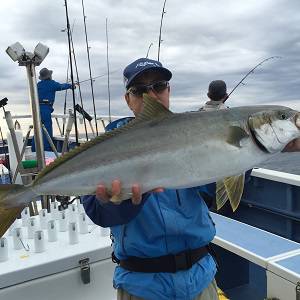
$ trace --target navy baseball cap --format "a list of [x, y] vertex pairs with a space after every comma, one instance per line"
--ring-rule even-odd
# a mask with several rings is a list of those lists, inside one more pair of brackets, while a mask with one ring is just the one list
[[125, 68], [123, 73], [124, 77], [124, 82], [126, 90], [128, 88], [129, 88], [132, 82], [136, 77], [144, 72], [144, 71], [149, 70], [154, 70], [164, 74], [166, 80], [168, 81], [172, 78], [172, 74], [168, 69], [164, 68], [160, 62], [146, 58], [140, 58], [130, 64]]

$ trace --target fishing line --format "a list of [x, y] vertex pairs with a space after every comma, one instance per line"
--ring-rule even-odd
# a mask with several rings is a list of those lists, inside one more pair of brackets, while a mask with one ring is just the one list
[[106, 46], [107, 50], [106, 52], [107, 70], [107, 80], [108, 95], [109, 113], [109, 123], [111, 123], [111, 105], [110, 88], [110, 81], [109, 60], [108, 42], [108, 21], [106, 17]]
[[[102, 77], [106, 76], [108, 74], [106, 73], [99, 75], [92, 78], [93, 82], [94, 81], [99, 78]], [[81, 80], [79, 83], [83, 83], [91, 80], [89, 79], [84, 79], [86, 80]], [[109, 73], [111, 74], [115, 73], [118, 71], [116, 70], [111, 72]], [[75, 82], [77, 83], [79, 82]]]
[[76, 143], [77, 147], [79, 145], [78, 138], [78, 132], [77, 121], [75, 105], [76, 106], [75, 100], [74, 83], [73, 73], [72, 58], [71, 46], [70, 33], [70, 28], [68, 12], [67, 0], [64, 0], [65, 4], [65, 9], [67, 26], [68, 40], [69, 53], [70, 69], [70, 73], [72, 85], [73, 86], [72, 89], [73, 107], [74, 120], [75, 130], [75, 135]]
[[96, 132], [97, 137], [98, 135], [98, 129], [96, 113], [95, 101], [93, 85], [92, 73], [91, 69], [90, 56], [89, 49], [90, 49], [88, 41], [87, 30], [86, 22], [86, 18], [84, 6], [84, 1], [82, 0], [82, 10], [84, 26], [85, 33], [86, 47], [88, 62], [89, 72], [91, 89], [92, 99], [94, 113], [94, 117]]
[[160, 61], [160, 53], [161, 43], [163, 40], [161, 39], [162, 31], [162, 27], [164, 15], [166, 12], [165, 10], [166, 0], [164, 0], [164, 2], [161, 16], [160, 27], [159, 34], [158, 49], [158, 61]]

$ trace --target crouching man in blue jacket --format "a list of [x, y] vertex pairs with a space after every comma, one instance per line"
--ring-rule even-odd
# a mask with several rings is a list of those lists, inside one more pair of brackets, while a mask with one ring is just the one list
[[[120, 194], [121, 188], [121, 182], [116, 179], [112, 183], [110, 196], [102, 183], [97, 186], [96, 196], [84, 196], [83, 201], [86, 212], [95, 223], [103, 227], [111, 227], [114, 251], [113, 258], [118, 264], [115, 270], [113, 285], [118, 291], [118, 300], [132, 299], [167, 300], [214, 300], [218, 298], [215, 280], [216, 266], [213, 257], [209, 254], [208, 247], [215, 235], [215, 228], [207, 207], [201, 196], [203, 192], [213, 197], [215, 193], [214, 185], [174, 190], [160, 188], [142, 195], [138, 183], [132, 186], [132, 198], [124, 201], [119, 206], [110, 202], [111, 197]], [[142, 93], [147, 93], [168, 108], [170, 91], [169, 81], [173, 74], [159, 62], [145, 58], [141, 58], [128, 65], [124, 71], [124, 75], [126, 91], [125, 100], [130, 108], [136, 116], [143, 108]], [[108, 130], [122, 126], [129, 122], [131, 118], [126, 118], [112, 122], [108, 127]]]

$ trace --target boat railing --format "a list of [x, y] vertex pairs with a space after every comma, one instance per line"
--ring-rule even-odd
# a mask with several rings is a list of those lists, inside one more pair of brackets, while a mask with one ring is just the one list
[[279, 182], [287, 184], [296, 186], [300, 186], [300, 175], [294, 174], [278, 171], [262, 168], [254, 168], [252, 171], [251, 176], [258, 177], [256, 178], [261, 178], [277, 182]]

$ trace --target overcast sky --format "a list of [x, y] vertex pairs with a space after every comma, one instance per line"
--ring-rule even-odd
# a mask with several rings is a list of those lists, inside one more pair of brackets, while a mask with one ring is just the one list
[[[237, 89], [228, 101], [229, 106], [269, 103], [279, 103], [300, 108], [300, 0], [220, 0], [216, 1], [204, 0], [167, 0], [163, 22], [160, 61], [174, 73], [171, 82], [171, 109], [176, 112], [197, 109], [206, 101], [207, 86], [211, 80], [220, 79], [226, 80], [229, 92], [247, 72], [262, 60], [272, 56], [281, 56], [283, 59], [274, 59], [265, 63], [246, 79], [245, 84]], [[163, 0], [100, 0], [84, 0], [93, 77], [107, 73], [105, 21], [108, 17], [108, 26], [111, 99], [112, 103], [112, 115], [128, 115], [129, 111], [123, 99], [124, 90], [122, 72], [125, 66], [135, 59], [146, 56], [149, 45], [153, 43], [149, 53], [150, 58], [157, 59], [159, 30]], [[64, 0], [11, 0], [1, 2], [0, 53], [0, 97], [9, 97], [8, 109], [17, 113], [30, 112], [25, 68], [19, 66], [11, 60], [5, 52], [7, 46], [19, 41], [27, 51], [32, 51], [39, 41], [51, 49], [41, 66], [37, 68], [37, 73], [43, 66], [53, 70], [53, 79], [63, 83], [66, 79], [68, 57], [67, 34], [60, 31], [66, 28]], [[85, 80], [89, 77], [83, 22], [81, 0], [68, 1], [70, 23], [74, 24], [73, 39], [80, 80]], [[96, 80], [94, 84], [97, 114], [107, 115], [108, 109], [107, 76]], [[82, 83], [83, 101], [86, 110], [92, 113], [92, 101], [89, 82]], [[56, 112], [62, 112], [64, 93], [57, 93], [55, 108]], [[68, 108], [72, 106], [71, 93], [67, 101]]]

